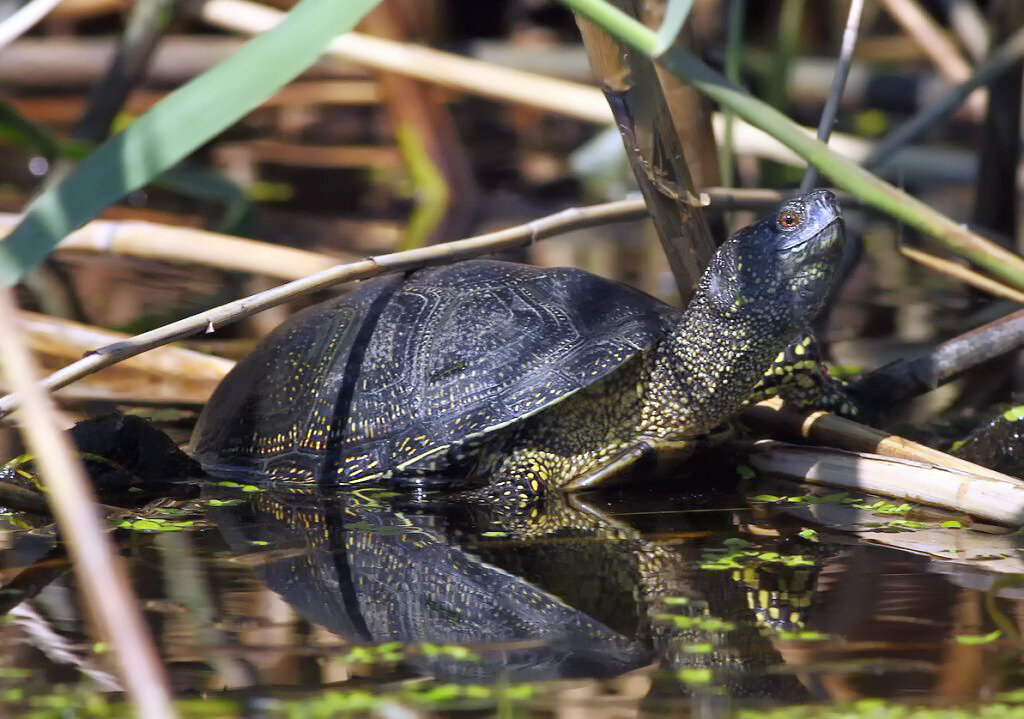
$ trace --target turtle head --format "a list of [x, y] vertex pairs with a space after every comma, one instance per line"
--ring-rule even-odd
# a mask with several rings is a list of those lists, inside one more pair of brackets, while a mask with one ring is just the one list
[[785, 202], [769, 215], [738, 232], [719, 248], [701, 281], [700, 291], [721, 314], [728, 316], [757, 317], [766, 332], [780, 332], [806, 325], [821, 309], [837, 276], [843, 252], [844, 230], [840, 210], [835, 196], [827, 190], [816, 190]]

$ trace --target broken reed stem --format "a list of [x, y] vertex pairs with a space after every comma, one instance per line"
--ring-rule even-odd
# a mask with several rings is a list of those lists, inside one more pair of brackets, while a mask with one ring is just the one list
[[18, 309], [13, 289], [0, 289], [0, 357], [7, 380], [21, 399], [22, 413], [17, 426], [35, 457], [54, 515], [74, 563], [76, 575], [92, 615], [98, 622], [101, 634], [112, 646], [126, 690], [140, 716], [157, 719], [170, 719], [175, 716], [166, 675], [139, 610], [139, 605], [102, 520], [95, 497], [67, 435], [60, 429], [52, 401], [36, 381], [33, 360], [23, 341], [16, 318]]
[[1024, 520], [1024, 483], [1011, 478], [1001, 479], [969, 473], [939, 465], [830, 448], [790, 445], [773, 441], [754, 443], [746, 459], [755, 470], [782, 476], [804, 483], [819, 484], [892, 497], [949, 511], [965, 513], [979, 519], [1017, 528]]

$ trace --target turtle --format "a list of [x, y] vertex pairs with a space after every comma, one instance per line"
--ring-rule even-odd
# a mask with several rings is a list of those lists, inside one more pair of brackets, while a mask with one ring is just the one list
[[682, 312], [631, 287], [573, 268], [545, 268], [490, 259], [474, 259], [373, 278], [345, 295], [300, 311], [274, 330], [224, 378], [201, 413], [191, 440], [194, 455], [207, 472], [222, 477], [313, 483], [327, 491], [387, 479], [400, 484], [484, 487], [493, 496], [529, 504], [553, 490], [583, 490], [638, 473], [625, 469], [664, 468], [688, 456], [697, 442], [735, 414], [774, 360], [822, 309], [843, 254], [844, 226], [838, 202], [829, 190], [817, 190], [783, 202], [774, 212], [735, 233], [715, 251], [688, 306]]

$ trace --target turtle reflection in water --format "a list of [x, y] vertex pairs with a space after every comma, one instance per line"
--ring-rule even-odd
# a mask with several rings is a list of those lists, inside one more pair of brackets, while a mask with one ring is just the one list
[[[670, 669], [716, 670], [714, 696], [755, 697], [790, 702], [809, 700], [807, 693], [791, 673], [765, 673], [783, 660], [747, 606], [748, 591], [726, 572], [695, 570], [699, 542], [672, 546], [648, 539], [631, 525], [573, 497], [554, 492], [537, 512], [518, 513], [512, 522], [491, 506], [474, 503], [414, 504], [413, 513], [403, 512], [371, 489], [328, 495], [276, 490], [240, 495], [236, 490], [212, 488], [212, 494], [227, 500], [208, 512], [232, 550], [246, 554], [270, 590], [282, 596], [301, 616], [354, 645], [402, 644], [399, 672], [410, 671], [442, 683], [505, 683], [613, 677], [657, 662]], [[704, 512], [684, 518], [674, 528], [706, 535], [734, 525], [729, 513]], [[650, 700], [663, 691], [676, 698], [681, 686], [671, 681], [652, 686]], [[438, 651], [438, 645], [472, 647], [472, 658]], [[664, 612], [694, 621], [672, 622]], [[694, 645], [714, 649], [695, 652]]]
[[[422, 512], [407, 516], [350, 492], [331, 497], [270, 490], [237, 505], [228, 503], [209, 512], [233, 550], [251, 554], [255, 543], [268, 547], [267, 562], [257, 563], [268, 587], [289, 602], [302, 616], [355, 645], [377, 645], [395, 641], [412, 647], [403, 663], [441, 682], [493, 682], [500, 678], [514, 682], [576, 678], [613, 677], [653, 662], [654, 652], [637, 639], [625, 635], [529, 581], [483, 561], [446, 537], [442, 519]], [[472, 661], [445, 653], [418, 651], [424, 645], [473, 645], [481, 655]], [[614, 590], [633, 600], [632, 584]], [[615, 575], [606, 580], [628, 582], [628, 577]]]
[[527, 503], [553, 488], [573, 490], [599, 485], [642, 459], [686, 457], [696, 437], [706, 434], [737, 411], [773, 360], [803, 330], [824, 304], [842, 255], [843, 225], [834, 194], [820, 189], [782, 204], [776, 212], [735, 234], [716, 251], [689, 306], [681, 312], [629, 287], [571, 268], [546, 269], [489, 260], [469, 261], [370, 280], [348, 295], [302, 311], [279, 328], [233, 370], [218, 388], [199, 420], [192, 443], [198, 459], [210, 472], [319, 483], [324, 487], [389, 477], [466, 476], [497, 496]]

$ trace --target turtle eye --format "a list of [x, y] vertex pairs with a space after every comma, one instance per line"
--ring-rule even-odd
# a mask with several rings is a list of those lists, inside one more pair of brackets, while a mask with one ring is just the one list
[[803, 218], [801, 213], [795, 210], [787, 209], [780, 212], [777, 219], [778, 226], [783, 229], [793, 229], [800, 225]]

